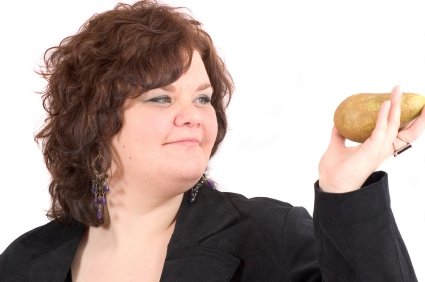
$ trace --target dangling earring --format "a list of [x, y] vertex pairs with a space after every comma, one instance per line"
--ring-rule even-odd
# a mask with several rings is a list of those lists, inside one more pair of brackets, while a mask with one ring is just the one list
[[95, 176], [92, 180], [92, 186], [91, 191], [94, 196], [94, 203], [96, 210], [96, 216], [98, 220], [99, 220], [103, 219], [104, 211], [104, 206], [105, 206], [107, 202], [106, 197], [106, 192], [109, 192], [109, 187], [107, 181], [107, 174], [103, 172], [99, 173], [96, 168], [95, 165], [96, 165], [96, 161], [101, 161], [102, 157], [100, 151], [98, 154], [92, 165]]
[[189, 203], [194, 203], [198, 194], [199, 190], [199, 188], [203, 185], [205, 181], [207, 181], [205, 173], [204, 173], [197, 183], [191, 188], [189, 196]]
[[94, 179], [92, 181], [92, 189], [91, 191], [94, 195], [94, 203], [96, 210], [96, 216], [98, 220], [102, 220], [104, 213], [104, 206], [105, 206], [107, 202], [106, 197], [106, 192], [109, 192], [109, 187], [107, 183], [107, 178], [105, 174], [96, 174]]

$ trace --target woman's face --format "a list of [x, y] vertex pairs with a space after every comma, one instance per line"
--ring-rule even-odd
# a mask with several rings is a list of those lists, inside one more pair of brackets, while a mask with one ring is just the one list
[[203, 62], [198, 52], [194, 52], [190, 68], [175, 82], [167, 86], [149, 91], [135, 99], [128, 100], [124, 106], [124, 118], [122, 130], [112, 139], [112, 146], [115, 153], [113, 168], [118, 167], [120, 178], [130, 181], [157, 181], [171, 180], [192, 181], [197, 180], [206, 169], [217, 134], [217, 122], [215, 110], [210, 102], [213, 91]]

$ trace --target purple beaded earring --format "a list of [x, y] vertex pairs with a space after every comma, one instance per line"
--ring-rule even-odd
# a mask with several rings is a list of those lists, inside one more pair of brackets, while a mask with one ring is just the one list
[[95, 177], [92, 181], [92, 187], [91, 192], [93, 193], [94, 197], [94, 203], [96, 210], [96, 216], [98, 220], [99, 220], [103, 219], [104, 211], [104, 206], [105, 206], [107, 202], [106, 197], [106, 192], [110, 191], [109, 190], [109, 187], [107, 183], [107, 178], [106, 174], [101, 173], [103, 174], [96, 174]]
[[215, 183], [211, 180], [206, 177], [206, 173], [204, 173], [197, 183], [191, 188], [189, 196], [189, 203], [194, 203], [197, 197], [200, 188], [205, 182], [209, 188], [214, 189], [215, 189]]
[[206, 179], [206, 177], [204, 173], [202, 176], [196, 184], [191, 188], [189, 198], [189, 203], [194, 203], [196, 199], [197, 195], [199, 191], [199, 189], [204, 183]]
[[109, 187], [107, 181], [107, 174], [104, 172], [100, 172], [95, 168], [99, 167], [102, 168], [102, 155], [100, 149], [99, 152], [92, 164], [92, 169], [94, 174], [94, 178], [92, 180], [92, 184], [91, 191], [94, 197], [93, 201], [96, 211], [96, 216], [98, 220], [102, 220], [104, 215], [104, 208], [107, 202], [106, 197], [106, 193], [109, 192]]

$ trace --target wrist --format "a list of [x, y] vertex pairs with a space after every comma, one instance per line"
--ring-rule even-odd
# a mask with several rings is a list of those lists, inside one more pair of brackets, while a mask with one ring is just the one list
[[327, 182], [323, 180], [319, 179], [318, 185], [319, 187], [323, 192], [330, 193], [340, 194], [347, 193], [360, 189], [363, 183], [357, 184], [345, 182], [341, 182], [335, 183]]

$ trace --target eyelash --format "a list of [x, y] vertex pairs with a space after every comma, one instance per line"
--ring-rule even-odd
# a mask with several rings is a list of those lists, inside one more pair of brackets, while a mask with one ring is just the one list
[[206, 95], [202, 95], [202, 96], [197, 98], [197, 100], [199, 100], [201, 104], [209, 104], [211, 103], [211, 99], [210, 97]]
[[171, 103], [172, 101], [171, 102], [171, 97], [167, 96], [163, 95], [165, 96], [162, 96], [154, 97], [148, 100], [151, 102], [160, 103], [160, 104]]
[[[154, 97], [148, 100], [150, 102], [158, 103], [162, 104], [171, 103], [172, 101], [171, 97], [165, 95], [163, 96]], [[211, 98], [208, 96], [206, 95], [202, 95], [196, 99], [199, 103], [204, 105], [212, 103], [211, 102]]]

